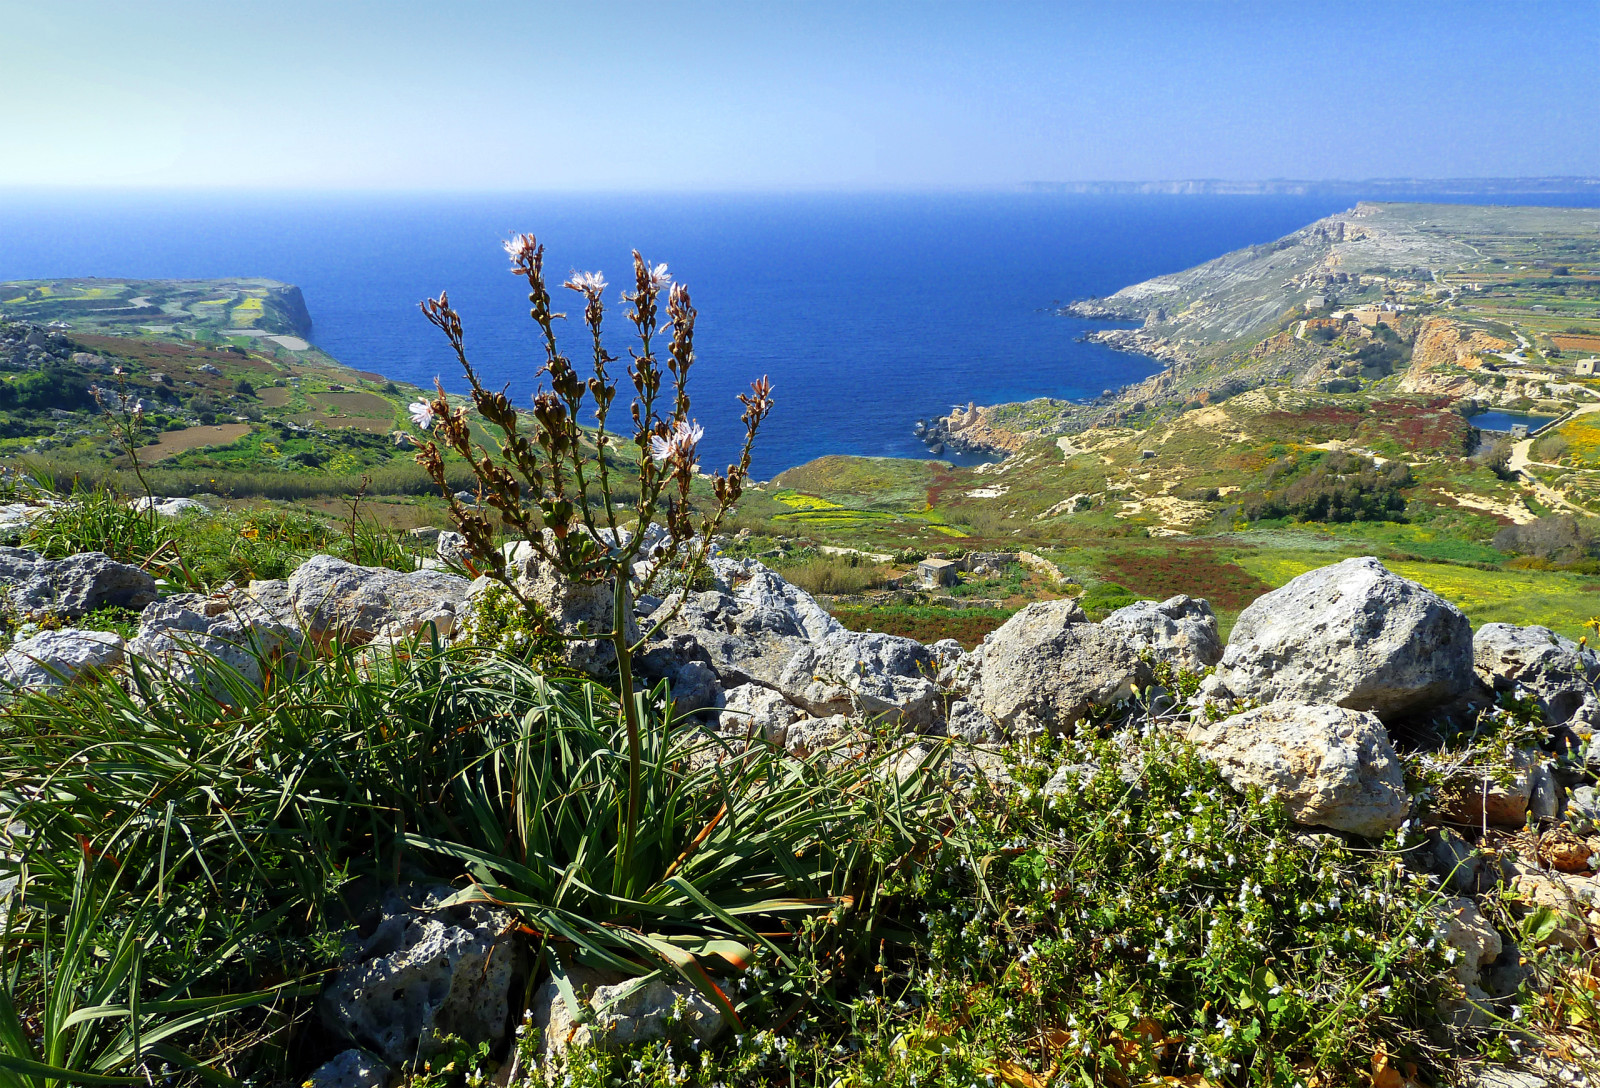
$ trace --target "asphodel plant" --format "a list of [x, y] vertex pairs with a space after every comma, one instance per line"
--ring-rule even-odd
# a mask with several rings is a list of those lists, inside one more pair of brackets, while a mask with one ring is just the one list
[[[475, 415], [496, 435], [494, 452], [474, 438], [471, 412], [451, 403], [437, 380], [435, 398], [411, 405], [413, 420], [433, 435], [416, 456], [442, 493], [477, 568], [503, 586], [538, 624], [548, 620], [519, 582], [519, 565], [508, 562], [505, 541], [514, 541], [573, 583], [611, 586], [614, 600], [610, 632], [543, 632], [555, 638], [608, 638], [615, 650], [620, 702], [628, 738], [629, 786], [621, 848], [625, 869], [639, 820], [640, 722], [644, 718], [632, 671], [632, 655], [673, 613], [665, 608], [639, 637], [630, 639], [631, 585], [651, 525], [662, 524], [665, 538], [653, 545], [639, 594], [668, 578], [687, 588], [705, 568], [714, 535], [747, 483], [753, 442], [774, 401], [765, 376], [739, 397], [745, 431], [737, 462], [710, 477], [697, 505], [694, 493], [702, 428], [691, 419], [688, 380], [694, 357], [695, 312], [686, 286], [672, 282], [665, 264], [651, 265], [633, 251], [633, 289], [621, 295], [638, 344], [630, 347], [626, 371], [633, 387], [627, 438], [609, 428], [618, 386], [602, 336], [606, 282], [600, 272], [575, 273], [561, 285], [581, 296], [592, 374], [585, 379], [559, 347], [555, 324], [566, 316], [554, 311], [544, 269], [544, 248], [531, 233], [507, 241], [513, 272], [524, 278], [544, 362], [538, 374], [549, 383], [534, 396], [532, 412], [519, 411], [505, 393], [484, 388], [465, 351], [462, 321], [444, 293], [421, 304], [425, 317], [445, 334], [468, 380]], [[446, 482], [445, 449], [469, 461], [478, 483], [476, 503], [464, 504]], [[613, 484], [623, 457], [636, 465], [638, 495], [630, 502], [619, 501]], [[655, 347], [662, 333], [667, 337], [665, 369]], [[666, 325], [661, 326], [659, 311], [665, 293]], [[499, 515], [499, 529], [486, 511]]]

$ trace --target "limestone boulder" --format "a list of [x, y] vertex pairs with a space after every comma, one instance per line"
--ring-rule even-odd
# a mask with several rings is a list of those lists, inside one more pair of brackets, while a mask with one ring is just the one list
[[11, 611], [18, 616], [50, 615], [73, 620], [102, 608], [117, 607], [138, 611], [157, 598], [155, 579], [139, 568], [115, 561], [101, 552], [82, 553], [58, 560], [49, 560], [30, 550], [0, 547], [0, 583]]
[[206, 515], [210, 513], [209, 508], [203, 503], [196, 500], [184, 497], [163, 498], [151, 496], [146, 496], [135, 500], [130, 504], [133, 509], [140, 512], [152, 511], [160, 517], [175, 518], [191, 513]]
[[307, 633], [318, 643], [335, 638], [351, 644], [365, 644], [381, 636], [392, 638], [408, 636], [421, 630], [426, 623], [441, 623], [444, 613], [455, 614], [466, 600], [469, 580], [441, 571], [423, 570], [408, 572], [356, 565], [332, 556], [318, 554], [296, 569], [288, 580], [289, 601], [295, 613], [303, 619]]
[[1505, 774], [1485, 774], [1481, 777], [1449, 782], [1441, 797], [1441, 812], [1448, 819], [1458, 824], [1512, 828], [1522, 828], [1531, 814], [1536, 819], [1554, 819], [1559, 807], [1559, 787], [1545, 761], [1537, 751], [1520, 750], [1512, 753]]
[[1600, 701], [1594, 689], [1600, 678], [1600, 655], [1544, 627], [1491, 623], [1481, 626], [1473, 636], [1474, 669], [1479, 678], [1495, 692], [1514, 692], [1519, 688], [1536, 699], [1549, 725], [1575, 724], [1590, 728], [1600, 727]]
[[1457, 1027], [1480, 1026], [1488, 1022], [1491, 997], [1483, 988], [1480, 972], [1501, 954], [1503, 942], [1497, 930], [1481, 913], [1472, 899], [1461, 897], [1444, 901], [1436, 910], [1436, 935], [1446, 947], [1456, 975], [1464, 990], [1464, 997], [1446, 1003], [1443, 1011]]
[[1223, 644], [1219, 634], [1216, 615], [1207, 601], [1179, 594], [1162, 602], [1141, 601], [1111, 613], [1102, 623], [1103, 627], [1122, 632], [1136, 649], [1152, 651], [1156, 658], [1179, 668], [1196, 673], [1217, 664], [1223, 655]]
[[18, 693], [54, 691], [116, 666], [124, 660], [124, 639], [112, 632], [69, 629], [42, 632], [17, 642], [0, 657], [0, 690]]
[[1004, 735], [1041, 730], [1056, 733], [1066, 731], [1094, 708], [1108, 706], [1126, 698], [1151, 680], [1150, 670], [1124, 633], [1089, 622], [1080, 607], [1070, 599], [1031, 603], [990, 635], [962, 666], [971, 672], [969, 701]]
[[789, 700], [819, 718], [841, 713], [886, 720], [917, 730], [931, 725], [938, 717], [938, 690], [933, 679], [937, 672], [937, 663], [926, 647], [912, 639], [879, 633], [862, 633], [838, 630], [818, 642], [805, 644], [791, 656], [779, 678], [777, 689]]
[[1276, 791], [1297, 823], [1331, 828], [1374, 838], [1399, 828], [1409, 808], [1402, 767], [1381, 721], [1373, 714], [1335, 706], [1275, 703], [1213, 723], [1196, 723], [1188, 734], [1204, 757], [1216, 763], [1227, 780], [1237, 789], [1253, 786]]
[[1470, 692], [1473, 684], [1473, 640], [1469, 621], [1456, 607], [1420, 585], [1392, 573], [1374, 558], [1364, 556], [1310, 571], [1258, 599], [1240, 613], [1217, 671], [1204, 685], [1203, 692], [1210, 697], [1334, 705], [1392, 720], [1445, 704]]
[[162, 681], [188, 687], [206, 686], [214, 695], [230, 701], [235, 685], [261, 686], [267, 669], [291, 663], [300, 649], [301, 633], [244, 593], [207, 597], [196, 594], [177, 595], [150, 605], [141, 613], [139, 631], [128, 647], [130, 653], [153, 666]]
[[390, 894], [382, 905], [380, 921], [371, 936], [352, 950], [351, 962], [336, 974], [319, 999], [320, 1018], [330, 1031], [374, 1052], [383, 1061], [396, 1065], [433, 1054], [449, 1034], [472, 1044], [499, 1042], [505, 1034], [516, 944], [503, 936], [510, 927], [510, 916], [482, 905], [447, 905], [455, 889], [404, 887]]
[[758, 684], [743, 684], [724, 692], [719, 721], [719, 730], [726, 735], [743, 736], [760, 736], [777, 745], [786, 745], [789, 727], [806, 715], [776, 691]]
[[360, 1048], [349, 1048], [317, 1068], [304, 1083], [302, 1088], [385, 1088], [391, 1072], [387, 1066], [373, 1054]]

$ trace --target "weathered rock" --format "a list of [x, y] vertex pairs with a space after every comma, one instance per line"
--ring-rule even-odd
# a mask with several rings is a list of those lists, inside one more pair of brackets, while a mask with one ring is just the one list
[[[616, 666], [615, 650], [609, 639], [612, 623], [614, 596], [612, 583], [584, 584], [570, 581], [528, 545], [520, 542], [505, 547], [508, 569], [516, 581], [518, 591], [541, 608], [561, 633], [566, 635], [593, 634], [593, 639], [569, 639], [563, 642], [562, 653], [567, 665], [596, 677], [608, 675]], [[639, 633], [629, 600], [625, 617], [625, 629], [630, 640], [637, 640]], [[487, 578], [481, 578], [473, 584], [472, 594], [474, 598], [492, 584]]]
[[319, 642], [334, 638], [353, 644], [365, 644], [382, 634], [391, 637], [410, 635], [421, 629], [426, 622], [439, 620], [443, 612], [455, 613], [464, 601], [470, 584], [466, 578], [438, 571], [397, 572], [389, 569], [358, 566], [331, 556], [318, 554], [295, 570], [288, 581], [289, 597], [295, 613], [303, 618], [308, 635]]
[[1510, 777], [1503, 782], [1499, 776], [1486, 775], [1478, 779], [1451, 783], [1441, 799], [1441, 812], [1448, 819], [1459, 824], [1519, 828], [1525, 824], [1536, 796], [1540, 799], [1540, 810], [1535, 815], [1555, 816], [1552, 798], [1557, 787], [1538, 753], [1519, 749], [1510, 756]]
[[1470, 898], [1456, 898], [1439, 905], [1438, 938], [1456, 954], [1452, 958], [1454, 970], [1465, 991], [1464, 998], [1446, 1002], [1442, 1011], [1459, 1027], [1487, 1023], [1490, 995], [1481, 987], [1480, 970], [1498, 957], [1502, 949], [1502, 940], [1497, 930], [1486, 920]]
[[1460, 835], [1449, 828], [1439, 828], [1429, 832], [1429, 848], [1433, 871], [1444, 877], [1450, 889], [1467, 894], [1481, 894], [1498, 885], [1501, 875], [1497, 859], [1478, 850]]
[[444, 563], [459, 566], [465, 565], [471, 557], [465, 536], [459, 532], [449, 531], [437, 532], [435, 552], [437, 559]]
[[1278, 792], [1295, 822], [1376, 837], [1400, 827], [1409, 807], [1401, 765], [1382, 724], [1374, 715], [1335, 706], [1276, 703], [1239, 714], [1217, 723], [1198, 723], [1190, 728], [1189, 739], [1197, 744], [1202, 755], [1218, 764], [1225, 778], [1237, 789], [1252, 785]]
[[1547, 724], [1560, 725], [1572, 722], [1592, 728], [1600, 725], [1600, 702], [1595, 693], [1595, 683], [1600, 680], [1600, 655], [1544, 627], [1491, 623], [1481, 626], [1473, 636], [1474, 669], [1481, 680], [1497, 692], [1515, 691], [1519, 687], [1537, 700]]
[[141, 613], [139, 631], [128, 647], [130, 653], [154, 665], [164, 681], [192, 688], [204, 684], [219, 698], [229, 699], [235, 683], [260, 686], [266, 669], [292, 660], [300, 648], [300, 632], [278, 621], [270, 612], [243, 593], [206, 598], [197, 594], [179, 595], [150, 605]]
[[470, 1044], [499, 1042], [505, 1032], [515, 944], [502, 936], [509, 927], [509, 916], [481, 905], [441, 906], [455, 891], [443, 886], [425, 891], [413, 888], [398, 889], [386, 900], [377, 930], [360, 946], [356, 962], [337, 973], [320, 998], [319, 1009], [326, 1028], [369, 1048], [388, 1063], [397, 1064], [432, 1053], [446, 1034], [453, 1034]]
[[287, 580], [272, 579], [268, 580], [250, 580], [242, 593], [267, 611], [278, 623], [296, 630], [303, 626], [294, 608]]
[[926, 648], [912, 639], [879, 633], [861, 633], [839, 630], [816, 643], [805, 644], [793, 654], [779, 678], [777, 687], [788, 699], [818, 717], [845, 714], [887, 719], [912, 729], [930, 726], [938, 715], [935, 661]]
[[71, 629], [43, 632], [16, 643], [0, 658], [0, 689], [16, 692], [56, 690], [121, 663], [124, 656], [124, 640], [116, 633]]
[[[683, 638], [698, 648], [696, 653], [712, 667], [725, 689], [753, 682], [776, 688], [790, 660], [801, 648], [842, 630], [842, 626], [808, 595], [752, 561], [748, 567], [723, 559], [713, 564], [718, 577], [729, 580], [731, 591], [713, 590], [690, 594], [661, 632], [661, 640]], [[737, 581], [744, 571], [754, 569], [742, 582]], [[668, 608], [678, 602], [669, 599]]]
[[61, 560], [48, 560], [34, 552], [22, 549], [0, 548], [0, 587], [4, 587], [10, 609], [18, 615], [50, 614], [69, 619], [77, 619], [90, 612], [111, 606], [139, 610], [157, 598], [155, 579], [136, 567], [117, 562], [100, 552], [81, 553]]
[[1594, 845], [1564, 827], [1557, 827], [1539, 837], [1537, 852], [1540, 861], [1561, 872], [1572, 874], [1591, 874], [1594, 868], [1589, 862], [1599, 854]]
[[1202, 689], [1208, 696], [1332, 705], [1373, 712], [1387, 721], [1465, 696], [1472, 686], [1472, 633], [1467, 618], [1447, 601], [1418, 584], [1391, 573], [1374, 558], [1364, 556], [1311, 571], [1256, 600], [1239, 615], [1218, 669]]
[[825, 749], [835, 749], [862, 735], [862, 722], [842, 714], [818, 718], [803, 718], [790, 725], [786, 734], [785, 744], [792, 753], [804, 756], [813, 755]]
[[998, 743], [1004, 739], [1004, 734], [999, 726], [985, 715], [971, 699], [963, 698], [950, 703], [946, 713], [945, 734], [974, 744], [987, 743]]
[[1070, 599], [1031, 603], [991, 634], [969, 658], [977, 678], [968, 699], [1004, 734], [1041, 730], [1064, 732], [1095, 707], [1109, 706], [1131, 695], [1136, 687], [1149, 682], [1151, 672], [1127, 638], [1119, 632], [1088, 622], [1081, 608]]
[[669, 982], [659, 978], [643, 983], [614, 973], [579, 967], [567, 972], [576, 997], [587, 1006], [580, 1010], [570, 1009], [555, 980], [549, 980], [532, 1001], [532, 1024], [541, 1031], [546, 1054], [559, 1054], [572, 1047], [618, 1048], [654, 1040], [694, 1040], [696, 1046], [714, 1041], [726, 1026], [718, 1007], [688, 984], [679, 980]]
[[303, 1084], [301, 1088], [383, 1088], [390, 1076], [390, 1070], [382, 1061], [368, 1051], [358, 1048], [346, 1050], [316, 1069]]
[[727, 690], [723, 696], [719, 728], [724, 734], [743, 736], [750, 735], [764, 737], [773, 744], [784, 745], [791, 725], [805, 716], [803, 711], [791, 704], [778, 692], [757, 684], [743, 684]]
[[1179, 594], [1162, 602], [1140, 601], [1112, 613], [1102, 622], [1104, 627], [1122, 632], [1137, 650], [1149, 649], [1159, 658], [1179, 668], [1197, 673], [1216, 664], [1223, 657], [1223, 646], [1214, 612], [1207, 601]]

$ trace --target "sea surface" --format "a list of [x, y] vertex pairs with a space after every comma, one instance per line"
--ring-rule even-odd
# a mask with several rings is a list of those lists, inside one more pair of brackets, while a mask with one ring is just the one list
[[[533, 231], [547, 246], [547, 267], [561, 279], [571, 270], [602, 270], [611, 282], [611, 351], [623, 356], [627, 343], [620, 297], [635, 246], [690, 287], [699, 316], [692, 412], [707, 429], [702, 464], [717, 467], [734, 455], [739, 435], [737, 393], [755, 377], [771, 375], [779, 402], [759, 441], [754, 470], [760, 479], [828, 453], [923, 457], [913, 424], [967, 402], [993, 403], [1037, 396], [1085, 399], [1155, 372], [1154, 361], [1078, 341], [1095, 323], [1055, 315], [1054, 307], [1272, 239], [1353, 205], [1351, 198], [1254, 196], [898, 195], [406, 195], [163, 194], [81, 191], [0, 193], [0, 280], [91, 275], [136, 278], [268, 277], [301, 286], [313, 320], [314, 343], [347, 365], [426, 386], [437, 374], [451, 391], [465, 388], [451, 353], [416, 305], [445, 289], [465, 321], [469, 355], [488, 385], [505, 385], [525, 405], [539, 384], [540, 355], [521, 282], [510, 274], [500, 242], [514, 231]], [[581, 361], [585, 349], [576, 296], [570, 298], [568, 354]]]

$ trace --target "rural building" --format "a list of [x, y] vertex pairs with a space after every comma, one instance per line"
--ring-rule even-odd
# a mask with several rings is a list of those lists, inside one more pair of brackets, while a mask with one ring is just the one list
[[1596, 373], [1596, 366], [1600, 363], [1600, 359], [1593, 357], [1576, 361], [1574, 368], [1575, 375], [1582, 376], [1594, 376]]
[[1308, 312], [1321, 309], [1325, 307], [1327, 303], [1326, 295], [1316, 294], [1308, 297], [1305, 302], [1305, 308]]
[[919, 584], [929, 589], [956, 584], [958, 578], [958, 565], [954, 561], [938, 558], [928, 558], [918, 563], [917, 574]]

